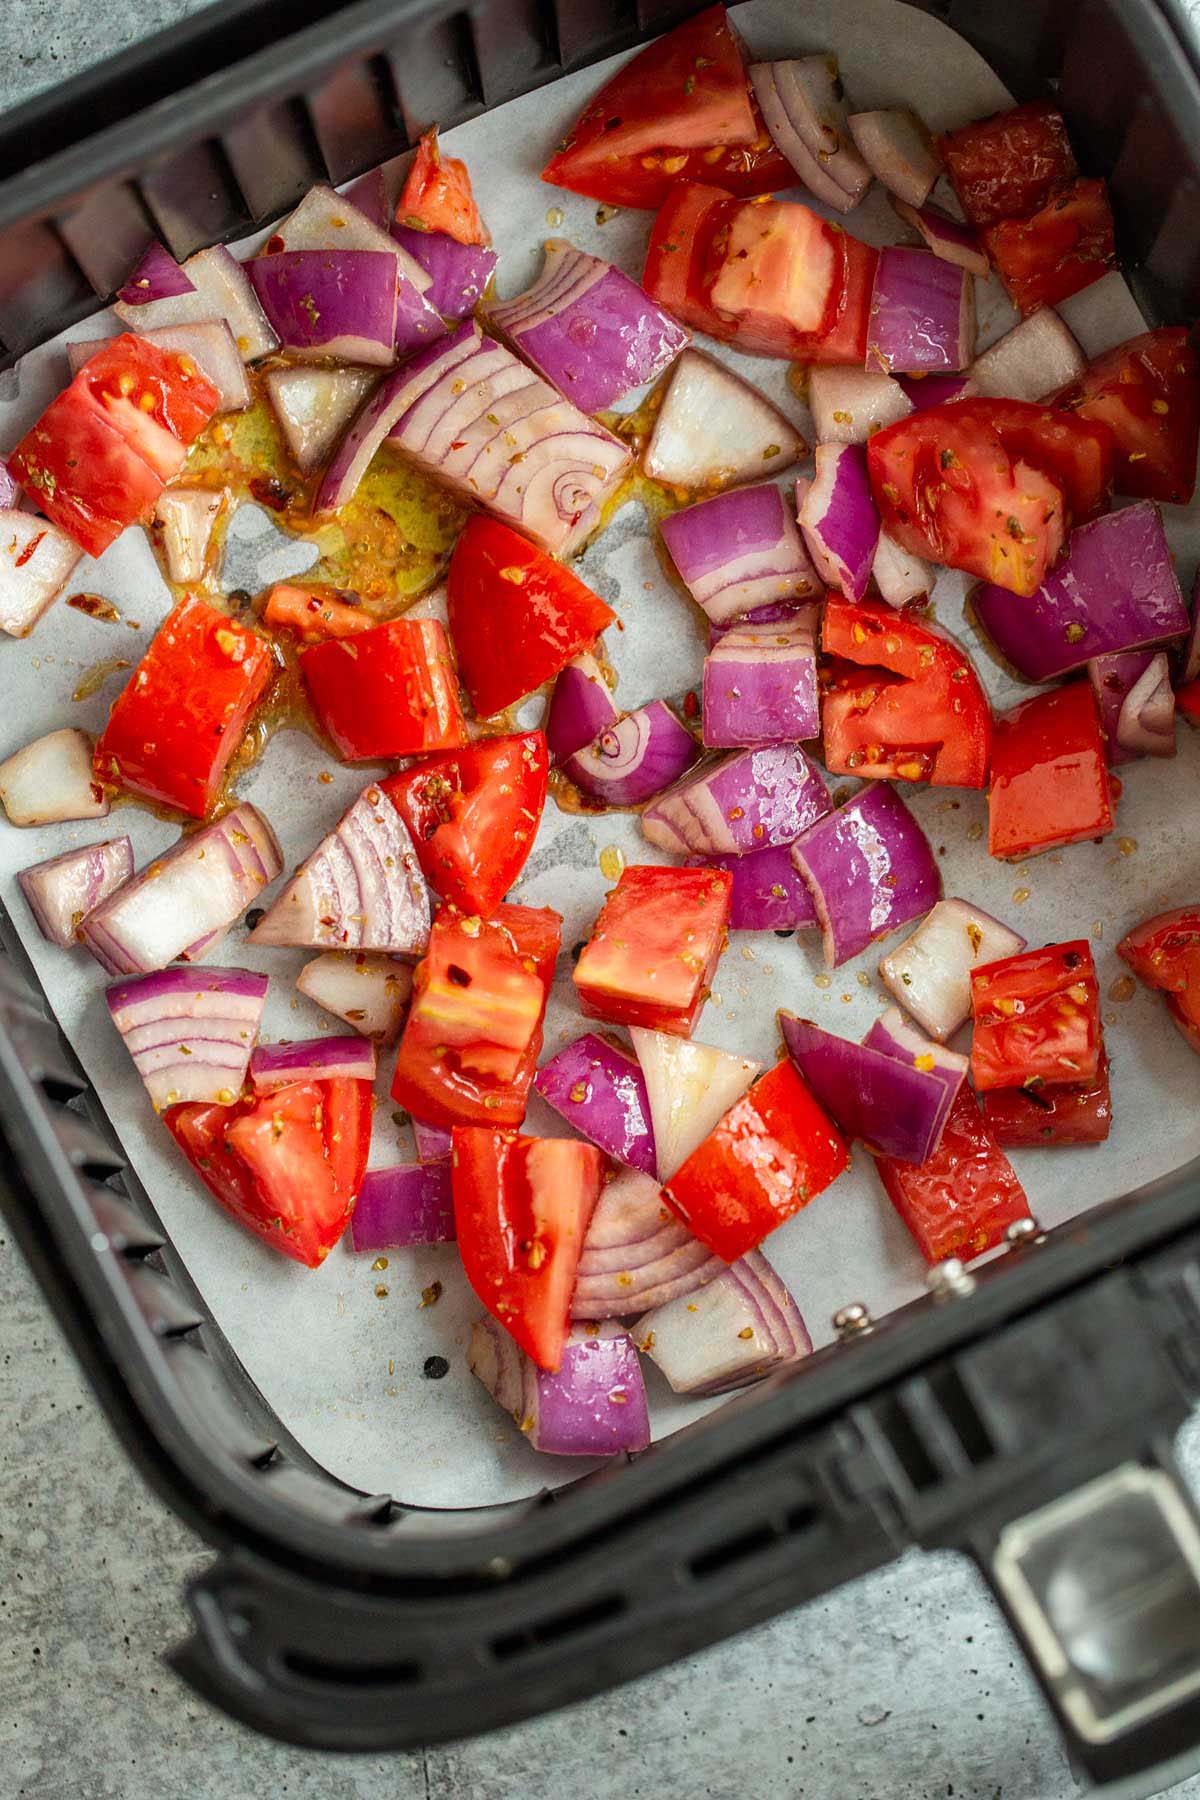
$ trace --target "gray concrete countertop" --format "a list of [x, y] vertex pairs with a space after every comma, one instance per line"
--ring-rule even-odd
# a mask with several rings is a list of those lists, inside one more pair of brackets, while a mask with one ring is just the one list
[[[956, 1557], [913, 1555], [827, 1599], [628, 1687], [546, 1719], [427, 1754], [346, 1760], [264, 1742], [191, 1696], [158, 1659], [185, 1628], [179, 1589], [209, 1553], [149, 1492], [123, 1456], [13, 1245], [0, 1235], [0, 1597], [0, 1800], [435, 1800], [540, 1800], [544, 1796], [775, 1800], [1066, 1800], [1080, 1792], [1043, 1704], [978, 1576]], [[196, 0], [107, 0], [101, 9], [72, 0], [0, 0], [0, 110], [196, 8]], [[1182, 1453], [1194, 1480], [1200, 1478], [1200, 1431], [1191, 1429]], [[1170, 1791], [1200, 1800], [1200, 1776]]]

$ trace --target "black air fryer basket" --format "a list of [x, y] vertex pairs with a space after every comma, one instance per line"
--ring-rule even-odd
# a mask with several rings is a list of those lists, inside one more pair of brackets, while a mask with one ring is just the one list
[[[837, 1343], [626, 1464], [508, 1506], [444, 1512], [353, 1490], [324, 1471], [283, 1429], [216, 1328], [53, 1020], [7, 921], [0, 924], [0, 1202], [109, 1414], [156, 1488], [219, 1552], [189, 1593], [193, 1629], [172, 1660], [193, 1687], [252, 1726], [307, 1746], [380, 1751], [468, 1734], [589, 1695], [818, 1594], [914, 1545], [955, 1547], [975, 1557], [1005, 1608], [1078, 1761], [1096, 1781], [1131, 1776], [1200, 1747], [1200, 1520], [1173, 1472], [1170, 1444], [1200, 1386], [1200, 1164], [1010, 1249], [993, 1263], [875, 1324], [851, 1308]], [[281, 214], [316, 180], [343, 181], [405, 148], [434, 119], [446, 126], [664, 29], [693, 8], [666, 0], [481, 0], [462, 11], [436, 0], [227, 0], [0, 120], [0, 368], [105, 301], [151, 235], [180, 257]], [[992, 63], [1019, 99], [1055, 92], [1085, 167], [1110, 179], [1123, 264], [1151, 320], [1188, 323], [1200, 313], [1200, 76], [1180, 18], [1146, 0], [949, 0], [935, 9]]]

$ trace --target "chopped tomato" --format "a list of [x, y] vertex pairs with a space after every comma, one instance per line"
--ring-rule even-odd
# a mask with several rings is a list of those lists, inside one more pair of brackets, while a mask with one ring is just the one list
[[825, 336], [806, 349], [801, 360], [809, 364], [823, 366], [863, 366], [866, 355], [871, 300], [879, 255], [879, 251], [843, 231], [841, 235], [846, 259], [846, 288], [835, 323]]
[[518, 876], [532, 846], [547, 795], [548, 755], [544, 734], [537, 732], [485, 739], [464, 750], [428, 759], [382, 783], [409, 828], [424, 874], [443, 899], [467, 913], [489, 917]]
[[804, 358], [834, 328], [846, 298], [846, 234], [798, 202], [732, 202], [719, 219], [708, 252], [708, 301], [714, 311], [735, 321], [728, 340], [745, 352], [781, 358]]
[[717, 314], [708, 296], [710, 248], [729, 204], [729, 195], [721, 189], [695, 181], [678, 180], [672, 184], [656, 216], [648, 245], [641, 284], [653, 299], [684, 324], [722, 341], [732, 337], [735, 323]]
[[488, 246], [491, 242], [476, 205], [466, 164], [460, 159], [445, 156], [439, 147], [437, 127], [422, 134], [396, 208], [396, 219], [400, 224], [447, 235], [462, 244]]
[[989, 797], [989, 853], [997, 858], [1019, 858], [1106, 835], [1115, 823], [1114, 796], [1098, 707], [1090, 682], [1082, 680], [1036, 695], [995, 719]]
[[952, 184], [969, 223], [982, 227], [1004, 219], [1024, 218], [1040, 209], [1058, 190], [1072, 182], [1078, 173], [1062, 113], [1048, 102], [1030, 102], [946, 133], [937, 141]]
[[273, 586], [268, 595], [262, 617], [265, 624], [274, 628], [292, 630], [305, 644], [361, 634], [373, 628], [377, 622], [361, 606], [349, 604], [329, 588], [304, 588], [287, 584]]
[[124, 689], [114, 702], [105, 728], [94, 749], [96, 779], [202, 819], [216, 804], [228, 765], [241, 743], [250, 714], [268, 687], [275, 667], [268, 642], [197, 598], [189, 595], [168, 615]]
[[610, 892], [573, 972], [580, 1009], [587, 1017], [650, 1028], [685, 1037], [690, 1036], [705, 1000], [727, 935], [733, 878], [726, 869], [634, 866], [625, 869], [616, 887]]
[[171, 350], [127, 332], [102, 344], [75, 377], [109, 422], [165, 483], [179, 472], [189, 446], [213, 417], [220, 396], [215, 386], [188, 354]]
[[984, 787], [990, 761], [991, 713], [985, 692], [967, 654], [939, 629], [875, 601], [857, 605], [831, 597], [825, 607], [821, 644], [825, 653], [857, 667], [834, 671], [821, 703], [826, 766], [830, 773], [925, 781], [947, 786]]
[[246, 1098], [230, 1106], [185, 1103], [168, 1109], [162, 1118], [186, 1157], [220, 1205], [272, 1247], [310, 1267], [318, 1267], [346, 1228], [366, 1170], [371, 1132], [373, 1099], [370, 1081], [340, 1078], [295, 1084], [258, 1099]]
[[1009, 1225], [1029, 1215], [1028, 1201], [1018, 1178], [980, 1111], [974, 1095], [964, 1082], [958, 1090], [934, 1156], [917, 1165], [889, 1157], [876, 1157], [875, 1166], [888, 1196], [926, 1261], [932, 1265], [954, 1256], [968, 1261], [1002, 1242]]
[[422, 1121], [447, 1127], [457, 1124], [518, 1125], [523, 1117], [542, 1042], [542, 1021], [559, 945], [561, 920], [552, 910], [501, 905], [486, 922], [445, 905], [434, 920], [428, 953], [415, 971], [412, 997], [391, 1089], [393, 1098]]
[[1107, 423], [1078, 416], [1065, 420], [1049, 403], [1042, 405], [997, 398], [956, 402], [962, 413], [971, 408], [974, 416], [987, 421], [999, 435], [1010, 456], [1021, 459], [1048, 474], [1064, 493], [1071, 525], [1082, 524], [1106, 510], [1113, 485], [1115, 442]]
[[491, 716], [544, 684], [615, 619], [615, 615], [577, 576], [505, 524], [480, 514], [471, 518], [455, 545], [448, 572], [449, 621], [465, 686], [478, 715]]
[[602, 1186], [604, 1159], [597, 1147], [576, 1140], [523, 1137], [501, 1130], [456, 1127], [452, 1134], [452, 1189], [458, 1246], [466, 1276], [479, 1300], [538, 1366], [553, 1371], [559, 1367], [570, 1327], [569, 1312], [583, 1240]]
[[1081, 378], [1055, 394], [1052, 404], [1111, 429], [1116, 447], [1114, 487], [1122, 495], [1184, 505], [1191, 500], [1196, 482], [1197, 447], [1200, 436], [1200, 380], [1197, 357], [1184, 326], [1150, 331], [1110, 350], [1090, 365]]
[[458, 748], [468, 741], [454, 668], [444, 628], [439, 621], [401, 617], [351, 637], [339, 637], [302, 650], [299, 660], [302, 677], [316, 718], [342, 759], [349, 762], [413, 755]]
[[1200, 906], [1186, 906], [1147, 918], [1128, 933], [1117, 946], [1117, 951], [1146, 985], [1166, 993], [1173, 1018], [1184, 1032], [1200, 1032]]
[[1099, 179], [1081, 179], [1052, 198], [1030, 217], [1005, 219], [982, 230], [982, 242], [1015, 305], [1025, 317], [1043, 306], [1055, 306], [1100, 278], [1115, 262], [1114, 230], [1106, 183]]
[[850, 1159], [847, 1144], [793, 1066], [786, 1058], [757, 1080], [671, 1178], [664, 1195], [692, 1233], [724, 1260], [731, 1263], [758, 1246], [769, 1233], [809, 1203], [844, 1171]]
[[983, 1116], [997, 1143], [1006, 1148], [1031, 1148], [1102, 1143], [1109, 1137], [1112, 1120], [1112, 1105], [1107, 1060], [1102, 1051], [1098, 1072], [1092, 1081], [1084, 1083], [1053, 1083], [990, 1090], [983, 1095]]
[[1041, 1084], [1092, 1082], [1098, 1074], [1102, 1045], [1098, 985], [1091, 951], [1085, 939], [1028, 951], [972, 969], [970, 979], [974, 1023], [970, 1076], [979, 1090]]

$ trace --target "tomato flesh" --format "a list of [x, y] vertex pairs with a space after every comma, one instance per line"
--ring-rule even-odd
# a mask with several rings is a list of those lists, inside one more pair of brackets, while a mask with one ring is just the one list
[[983, 1116], [997, 1143], [1004, 1148], [1040, 1148], [1101, 1143], [1108, 1139], [1112, 1122], [1112, 1106], [1107, 1060], [1102, 1052], [1097, 1076], [1090, 1082], [1078, 1084], [1055, 1083], [1030, 1087], [991, 1089], [983, 1095]]
[[1200, 377], [1196, 353], [1189, 343], [1186, 327], [1171, 327], [1148, 332], [1112, 349], [1092, 363], [1081, 378], [1055, 394], [1052, 404], [1111, 429], [1116, 448], [1114, 487], [1122, 495], [1184, 505], [1191, 500], [1196, 484], [1197, 446], [1200, 439]]
[[444, 628], [439, 621], [401, 617], [351, 637], [340, 637], [303, 649], [299, 659], [302, 678], [318, 722], [343, 761], [353, 762], [455, 749], [467, 743], [467, 736], [452, 659]]
[[708, 296], [711, 246], [726, 215], [730, 196], [722, 189], [696, 181], [673, 182], [656, 216], [649, 240], [642, 279], [644, 289], [680, 322], [719, 340], [728, 340], [735, 331], [735, 322], [717, 313]]
[[1027, 103], [944, 134], [937, 142], [967, 221], [980, 228], [1004, 219], [1025, 218], [1039, 210], [1060, 189], [1073, 181], [1078, 172], [1063, 116], [1056, 107], [1041, 101]]
[[726, 1262], [733, 1262], [760, 1244], [767, 1234], [804, 1207], [840, 1175], [849, 1163], [849, 1147], [787, 1058], [758, 1079], [672, 1177], [665, 1191], [666, 1197], [692, 1233]]
[[1077, 681], [1035, 696], [994, 720], [989, 798], [989, 854], [999, 858], [1019, 858], [1106, 835], [1115, 825], [1114, 796], [1097, 702], [1090, 681]]
[[1200, 1044], [1200, 960], [1200, 906], [1185, 906], [1148, 918], [1130, 931], [1117, 946], [1117, 951], [1146, 985], [1166, 993], [1172, 1018], [1197, 1049]]
[[780, 358], [802, 358], [833, 329], [845, 300], [847, 274], [846, 235], [798, 202], [734, 203], [720, 216], [708, 253], [709, 275], [708, 302], [719, 317], [730, 316], [734, 322], [728, 341], [745, 352]]
[[322, 642], [328, 639], [359, 635], [374, 628], [377, 622], [363, 608], [340, 599], [332, 589], [304, 588], [286, 584], [276, 584], [269, 592], [263, 612], [263, 622], [274, 629], [291, 631], [305, 644]]
[[825, 336], [807, 346], [800, 360], [815, 366], [863, 366], [866, 359], [871, 300], [879, 257], [879, 251], [843, 231], [841, 235], [846, 262], [846, 286], [835, 321]]
[[1102, 1046], [1098, 985], [1091, 951], [1086, 939], [1030, 950], [971, 971], [971, 999], [974, 1027], [971, 1056], [971, 1077], [979, 1091], [1040, 1083], [1091, 1083], [1098, 1075]]
[[445, 156], [441, 151], [436, 127], [422, 134], [396, 208], [396, 219], [399, 224], [444, 234], [465, 245], [489, 245], [491, 241], [476, 205], [466, 164], [460, 159]]
[[627, 867], [606, 899], [591, 935], [576, 964], [573, 976], [580, 1010], [589, 1018], [645, 1027], [685, 1037], [690, 1036], [707, 995], [727, 935], [733, 878], [726, 869], [635, 866]]
[[998, 1144], [970, 1089], [964, 1083], [957, 1093], [935, 1154], [917, 1166], [888, 1156], [876, 1158], [874, 1163], [889, 1199], [930, 1266], [953, 1256], [968, 1261], [1001, 1243], [1010, 1224], [1029, 1215], [1027, 1197], [1006, 1155]]
[[1115, 262], [1114, 227], [1105, 181], [1097, 179], [1081, 179], [1056, 195], [1030, 217], [1004, 220], [983, 229], [982, 242], [1015, 305], [1024, 317], [1044, 306], [1054, 306], [1098, 280]]

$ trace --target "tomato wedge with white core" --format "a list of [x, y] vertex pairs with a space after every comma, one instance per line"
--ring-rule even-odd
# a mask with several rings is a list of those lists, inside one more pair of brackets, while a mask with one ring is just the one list
[[667, 1182], [762, 1071], [760, 1062], [659, 1031], [632, 1026], [630, 1033], [645, 1079], [656, 1150], [658, 1178]]

